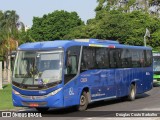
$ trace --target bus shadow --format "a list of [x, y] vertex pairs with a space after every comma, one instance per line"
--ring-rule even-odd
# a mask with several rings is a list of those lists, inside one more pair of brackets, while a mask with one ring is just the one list
[[150, 95], [146, 93], [142, 93], [144, 94], [140, 94], [136, 95], [136, 99], [139, 99], [149, 97]]

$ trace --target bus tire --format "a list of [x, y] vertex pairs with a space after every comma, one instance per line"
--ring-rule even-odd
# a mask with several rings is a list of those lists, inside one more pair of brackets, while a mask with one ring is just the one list
[[36, 108], [37, 111], [43, 113], [48, 111], [50, 109], [47, 107], [43, 107], [45, 108], [38, 107], [40, 108]]
[[135, 100], [136, 92], [136, 88], [134, 84], [131, 84], [129, 93], [128, 98], [129, 101], [134, 101]]
[[82, 111], [86, 110], [89, 102], [88, 101], [88, 97], [86, 92], [84, 91], [83, 91], [80, 97], [80, 105], [78, 107], [78, 111]]

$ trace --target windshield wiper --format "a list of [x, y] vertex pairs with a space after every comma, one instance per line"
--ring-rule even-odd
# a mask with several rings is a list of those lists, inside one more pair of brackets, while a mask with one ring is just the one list
[[27, 74], [15, 74], [15, 77], [18, 78], [26, 78], [31, 77]]

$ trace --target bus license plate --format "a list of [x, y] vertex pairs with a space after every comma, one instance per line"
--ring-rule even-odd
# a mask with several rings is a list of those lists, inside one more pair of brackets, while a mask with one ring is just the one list
[[32, 107], [38, 107], [40, 105], [37, 103], [29, 103], [29, 106]]

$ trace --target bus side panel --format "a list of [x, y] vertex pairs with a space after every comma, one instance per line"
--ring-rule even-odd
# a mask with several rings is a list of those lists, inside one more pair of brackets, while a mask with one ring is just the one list
[[64, 107], [71, 106], [79, 104], [78, 96], [79, 96], [78, 90], [77, 83], [79, 79], [77, 78], [73, 80], [68, 83], [64, 86]]
[[143, 68], [133, 68], [133, 80], [132, 81], [136, 83], [136, 93], [138, 94], [139, 93], [143, 93], [144, 92], [144, 88], [143, 75]]
[[111, 70], [105, 70], [105, 72], [104, 72], [106, 76], [104, 82], [104, 86], [103, 84], [104, 88], [104, 92], [106, 95], [105, 96], [106, 100], [108, 98], [116, 97], [116, 90], [115, 75], [115, 70], [113, 69], [109, 69]]
[[116, 73], [116, 78], [117, 92], [117, 97], [121, 97], [126, 96], [128, 95], [128, 91], [132, 80], [133, 80], [133, 73], [131, 68], [123, 68], [125, 69], [120, 69], [118, 70], [117, 68]]
[[102, 70], [98, 69], [100, 70], [89, 70], [81, 73], [80, 75], [80, 79], [78, 85], [79, 90], [79, 94], [81, 94], [83, 89], [85, 88], [89, 88], [90, 96], [91, 100], [93, 101], [98, 99], [102, 99], [106, 97], [107, 93], [106, 94], [107, 90], [104, 84], [105, 84], [105, 82], [108, 76], [107, 77], [107, 73], [106, 70]]
[[[102, 76], [106, 73], [102, 70], [89, 70], [88, 73], [89, 76], [87, 80], [88, 81], [87, 84], [88, 82], [90, 87], [91, 99], [93, 100], [97, 99], [101, 99], [101, 98], [105, 97], [106, 93], [105, 92], [104, 86], [102, 85], [104, 85], [104, 81], [105, 77]], [[81, 79], [84, 79], [85, 77], [84, 78], [82, 77]]]
[[143, 93], [151, 89], [152, 89], [153, 75], [152, 68], [135, 68], [137, 69], [133, 69], [133, 81], [136, 81], [136, 86], [137, 88], [136, 93], [138, 94]]
[[125, 82], [122, 81], [127, 81], [123, 79], [125, 79], [125, 75], [123, 74], [121, 73], [123, 73], [123, 69], [117, 69], [115, 73], [115, 82], [117, 94], [117, 97], [119, 97], [123, 96], [125, 90], [123, 90], [127, 87], [126, 86]]
[[144, 92], [149, 91], [151, 88], [152, 90], [153, 82], [153, 68], [151, 67], [147, 67], [149, 68], [145, 68], [144, 71], [143, 75], [144, 79], [143, 82], [144, 80], [144, 84], [145, 88], [144, 86]]

